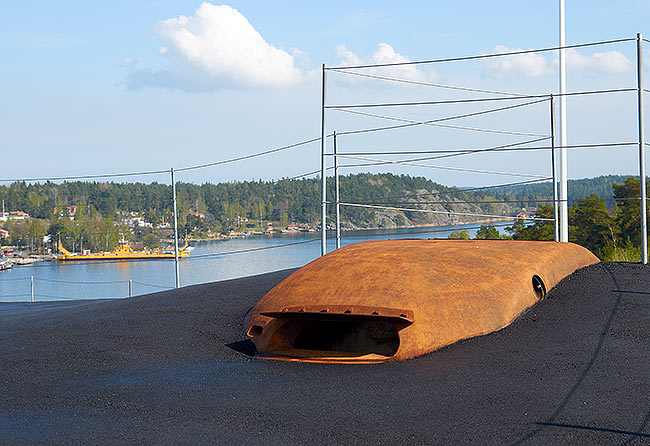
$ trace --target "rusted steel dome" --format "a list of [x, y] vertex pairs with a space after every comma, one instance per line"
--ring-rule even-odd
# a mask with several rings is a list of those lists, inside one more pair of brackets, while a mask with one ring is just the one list
[[430, 352], [463, 339], [496, 331], [508, 325], [525, 310], [534, 304], [562, 279], [579, 268], [596, 263], [598, 259], [588, 250], [572, 243], [474, 240], [390, 240], [357, 243], [332, 252], [302, 267], [266, 294], [245, 317], [245, 334], [254, 342], [260, 355], [268, 358], [309, 362], [371, 363], [404, 360]]

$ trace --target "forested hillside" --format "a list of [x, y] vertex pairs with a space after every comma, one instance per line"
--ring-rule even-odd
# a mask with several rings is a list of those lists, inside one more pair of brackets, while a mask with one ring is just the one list
[[[573, 180], [569, 180], [567, 186], [569, 200], [577, 200], [592, 195], [596, 195], [603, 199], [611, 199], [613, 196], [613, 184], [621, 184], [630, 176], [618, 175], [603, 176]], [[499, 189], [498, 195], [506, 199], [515, 199], [525, 201], [533, 201], [536, 199], [552, 199], [552, 189], [550, 181], [542, 183], [514, 186], [510, 186]], [[607, 204], [614, 205], [611, 202]]]
[[[37, 184], [16, 183], [0, 187], [0, 197], [7, 211], [25, 211], [33, 217], [23, 223], [9, 221], [0, 224], [11, 233], [11, 242], [23, 244], [28, 237], [36, 241], [41, 234], [64, 234], [64, 245], [83, 238], [90, 249], [109, 249], [125, 233], [137, 233], [137, 239], [150, 247], [158, 246], [164, 230], [153, 234], [157, 227], [168, 227], [172, 217], [171, 186], [161, 184], [86, 182], [67, 182], [62, 184], [47, 183]], [[387, 174], [355, 174], [341, 177], [341, 202], [378, 207], [374, 208], [342, 205], [342, 224], [344, 229], [405, 227], [419, 225], [443, 225], [483, 221], [492, 216], [506, 216], [521, 212], [529, 215], [551, 198], [551, 184], [547, 183], [491, 188], [460, 189], [443, 186], [423, 177]], [[269, 225], [279, 229], [292, 223], [317, 228], [320, 222], [320, 179], [268, 181], [249, 181], [200, 185], [185, 183], [177, 183], [179, 227], [194, 237], [210, 237], [235, 231], [241, 232], [263, 230]], [[590, 197], [612, 198], [613, 184], [626, 182], [622, 175], [569, 181], [569, 199]], [[334, 181], [328, 181], [328, 200], [334, 201]], [[328, 209], [331, 223], [336, 209], [330, 205]]]
[[[183, 226], [193, 212], [204, 213], [207, 222], [226, 228], [239, 219], [302, 223], [318, 223], [320, 216], [320, 180], [316, 178], [273, 182], [257, 181], [197, 185], [186, 183], [177, 183], [179, 217]], [[162, 184], [79, 182], [32, 184], [18, 183], [0, 187], [0, 196], [8, 210], [21, 210], [36, 218], [51, 219], [55, 209], [73, 205], [87, 216], [113, 218], [119, 213], [141, 213], [146, 220], [157, 224], [171, 217], [171, 187]], [[506, 212], [518, 206], [489, 203], [463, 203], [467, 201], [489, 201], [495, 199], [492, 191], [467, 192], [443, 186], [422, 177], [400, 176], [389, 174], [358, 174], [341, 177], [341, 200], [345, 202], [376, 204], [393, 207], [402, 207], [416, 203], [432, 210], [474, 212]], [[388, 226], [444, 222], [440, 217], [398, 211], [345, 207], [344, 216], [345, 223], [355, 227]], [[328, 197], [334, 197], [334, 184], [332, 180], [328, 184]], [[452, 222], [459, 220], [446, 215]]]

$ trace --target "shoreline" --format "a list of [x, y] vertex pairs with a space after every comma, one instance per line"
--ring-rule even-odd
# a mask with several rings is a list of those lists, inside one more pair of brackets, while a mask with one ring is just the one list
[[[341, 232], [358, 232], [384, 230], [409, 229], [420, 229], [429, 228], [434, 229], [438, 228], [462, 226], [473, 224], [487, 224], [512, 221], [516, 221], [511, 218], [488, 218], [470, 222], [455, 223], [446, 225], [438, 225], [424, 224], [405, 226], [363, 227], [365, 228], [341, 228]], [[252, 232], [248, 233], [238, 233], [235, 235], [224, 235], [220, 237], [208, 238], [189, 238], [188, 242], [200, 242], [209, 241], [230, 240], [240, 238], [249, 238], [261, 236], [288, 235], [305, 234], [320, 234], [320, 230], [316, 230], [307, 232], [303, 231], [289, 231], [283, 232], [279, 230], [267, 233]], [[327, 232], [335, 231], [335, 228], [328, 228]]]
[[[512, 219], [502, 218], [488, 218], [476, 221], [450, 224], [448, 225], [438, 225], [424, 224], [404, 226], [373, 227], [359, 228], [341, 228], [343, 233], [357, 232], [361, 233], [375, 231], [383, 231], [417, 229], [425, 229], [429, 228], [433, 230], [441, 228], [449, 228], [450, 231], [454, 231], [457, 226], [461, 231], [463, 226], [474, 224], [488, 224], [502, 222], [512, 221]], [[220, 235], [219, 237], [207, 238], [189, 238], [188, 242], [224, 241], [236, 239], [245, 239], [263, 237], [272, 237], [280, 235], [294, 235], [313, 234], [318, 237], [320, 230], [306, 231], [287, 231], [283, 232], [277, 229], [277, 231], [261, 233], [260, 232], [238, 233], [231, 235]], [[28, 266], [34, 263], [45, 262], [51, 262], [56, 260], [56, 256], [41, 255], [35, 256], [18, 254], [14, 257], [8, 257], [6, 258], [12, 266]], [[328, 228], [328, 232], [335, 231], [335, 228]]]

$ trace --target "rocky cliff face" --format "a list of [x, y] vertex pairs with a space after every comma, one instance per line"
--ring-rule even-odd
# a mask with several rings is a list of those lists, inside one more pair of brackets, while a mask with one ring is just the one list
[[[509, 203], [492, 203], [494, 197], [488, 196], [479, 198], [470, 193], [460, 196], [435, 190], [418, 189], [397, 199], [389, 199], [377, 200], [367, 204], [379, 206], [384, 208], [360, 208], [364, 211], [350, 214], [347, 206], [342, 206], [342, 227], [349, 229], [376, 228], [390, 228], [416, 226], [439, 226], [492, 221], [498, 220], [490, 215], [501, 216], [507, 216], [520, 209]], [[407, 209], [418, 209], [411, 212]]]

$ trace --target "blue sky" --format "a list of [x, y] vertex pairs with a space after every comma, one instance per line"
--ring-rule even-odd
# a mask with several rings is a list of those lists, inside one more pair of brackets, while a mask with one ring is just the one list
[[[318, 136], [320, 125], [320, 65], [356, 60], [363, 62], [427, 59], [557, 45], [557, 2], [520, 1], [414, 2], [252, 2], [228, 2], [225, 7], [193, 1], [129, 1], [103, 2], [4, 2], [0, 30], [0, 48], [4, 69], [0, 71], [0, 144], [3, 148], [0, 178], [23, 178], [163, 169], [203, 163], [255, 152]], [[552, 53], [537, 58], [515, 59], [501, 63], [475, 62], [427, 66], [414, 71], [372, 72], [428, 82], [530, 93], [549, 93], [557, 90], [557, 70]], [[643, 1], [567, 1], [567, 44], [633, 36], [642, 31], [650, 15], [650, 3]], [[636, 137], [635, 96], [627, 95], [569, 100], [569, 143], [634, 141]], [[635, 43], [585, 49], [573, 55], [569, 65], [569, 90], [635, 86]], [[511, 136], [480, 134], [437, 128], [418, 128], [413, 131], [340, 139], [342, 150], [378, 150], [486, 147], [518, 141]], [[319, 168], [317, 144], [262, 159], [179, 174], [179, 179], [198, 183], [288, 177]], [[390, 83], [330, 75], [330, 103], [468, 98], [468, 93], [422, 87], [403, 87]], [[637, 160], [634, 148], [570, 153], [569, 175], [573, 177], [635, 172]], [[547, 175], [548, 153], [454, 158], [434, 164]], [[462, 122], [462, 125], [545, 134], [548, 129], [546, 104]], [[445, 184], [477, 185], [516, 181], [508, 178], [412, 167], [386, 167], [369, 170], [422, 175]], [[414, 121], [479, 110], [474, 108], [382, 109], [374, 112]], [[393, 122], [331, 111], [328, 129], [348, 130], [389, 124]], [[165, 176], [145, 179], [168, 181]], [[188, 31], [198, 36], [187, 41]]]

